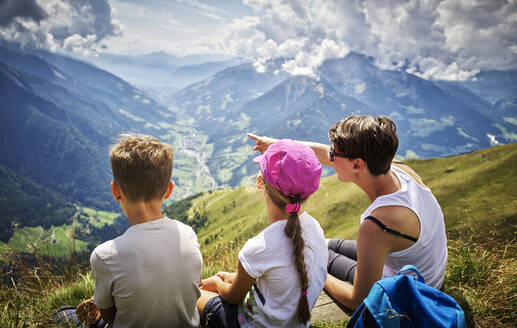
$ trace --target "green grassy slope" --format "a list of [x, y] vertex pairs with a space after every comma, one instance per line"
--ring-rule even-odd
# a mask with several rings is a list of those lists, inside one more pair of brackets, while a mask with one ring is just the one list
[[[420, 174], [425, 184], [430, 187], [438, 200], [444, 212], [447, 231], [460, 231], [472, 226], [481, 227], [485, 230], [496, 229], [510, 239], [515, 231], [517, 209], [517, 195], [514, 191], [517, 186], [517, 143], [487, 149], [459, 156], [425, 160], [408, 159], [407, 164]], [[208, 249], [221, 243], [241, 238], [247, 238], [257, 233], [267, 225], [267, 215], [261, 193], [252, 185], [233, 190], [221, 190], [203, 194], [192, 201], [192, 206], [188, 213], [191, 218], [195, 212], [206, 213], [209, 224], [199, 230], [198, 235], [201, 244]], [[305, 204], [304, 209], [319, 220], [327, 237], [355, 238], [359, 223], [359, 215], [369, 206], [369, 201], [365, 194], [353, 184], [342, 184], [335, 175], [322, 179], [320, 188]], [[500, 224], [503, 220], [505, 225]]]
[[88, 236], [92, 234], [91, 228], [101, 229], [114, 224], [115, 220], [120, 214], [115, 212], [99, 211], [91, 208], [74, 206], [76, 213], [64, 224], [45, 228], [41, 226], [29, 227], [20, 227], [15, 230], [7, 243], [0, 243], [0, 250], [4, 248], [19, 252], [24, 252], [60, 258], [66, 258], [73, 252], [85, 252], [88, 248], [88, 241], [80, 239], [85, 236], [77, 236], [78, 231]]
[[73, 232], [70, 225], [65, 224], [57, 227], [52, 226], [48, 229], [44, 229], [40, 226], [36, 227], [25, 227], [17, 230], [10, 239], [6, 246], [13, 250], [23, 252], [36, 253], [39, 255], [46, 255], [59, 258], [69, 256], [73, 250], [79, 252], [87, 250], [87, 243], [81, 240], [72, 238]]
[[[470, 325], [481, 326], [485, 324], [506, 326], [511, 322], [517, 322], [517, 257], [517, 213], [517, 144], [510, 144], [453, 157], [422, 160], [410, 159], [406, 163], [420, 174], [425, 184], [432, 189], [444, 212], [446, 228], [449, 240], [449, 260], [444, 290], [459, 300], [467, 313]], [[234, 190], [216, 191], [204, 194], [192, 200], [192, 206], [188, 212], [189, 219], [196, 213], [204, 213], [209, 221], [197, 233], [205, 262], [204, 277], [220, 270], [235, 270], [238, 251], [245, 241], [267, 227], [267, 215], [262, 194], [251, 185]], [[369, 199], [354, 184], [344, 184], [338, 181], [336, 175], [323, 179], [320, 188], [305, 204], [304, 209], [318, 219], [324, 230], [327, 238], [338, 237], [352, 239], [356, 237], [360, 215], [369, 205]]]
[[[515, 225], [517, 221], [517, 195], [515, 191], [517, 184], [517, 144], [511, 144], [487, 149], [470, 154], [459, 156], [421, 161], [411, 160], [407, 162], [423, 177], [425, 183], [433, 190], [444, 211], [447, 229], [463, 230], [468, 225], [478, 226], [487, 229], [497, 228], [500, 233], [507, 234], [515, 233]], [[501, 221], [509, 222], [501, 226]]]
[[89, 223], [98, 228], [102, 228], [103, 226], [112, 224], [113, 223], [115, 218], [121, 214], [115, 212], [111, 212], [103, 211], [92, 209], [93, 208], [82, 207], [82, 211], [89, 216]]

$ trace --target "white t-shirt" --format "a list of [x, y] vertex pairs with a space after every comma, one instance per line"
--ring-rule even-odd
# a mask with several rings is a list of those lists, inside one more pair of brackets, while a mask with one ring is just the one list
[[393, 166], [391, 168], [398, 178], [401, 184], [401, 189], [393, 193], [378, 197], [361, 216], [361, 224], [377, 207], [388, 206], [403, 206], [408, 208], [414, 212], [419, 219], [420, 227], [420, 234], [417, 241], [408, 248], [400, 251], [390, 252], [387, 256], [383, 272], [383, 277], [396, 275], [404, 265], [409, 264], [414, 265], [419, 271], [424, 278], [426, 284], [439, 289], [443, 283], [448, 254], [447, 247], [447, 239], [445, 229], [443, 213], [439, 204], [429, 188], [421, 186], [407, 173], [403, 169]]
[[[257, 280], [256, 285], [266, 301], [263, 305], [254, 287], [252, 293], [257, 304], [256, 313], [253, 317], [253, 325], [257, 327], [308, 327], [309, 323], [303, 325], [298, 322], [297, 315], [297, 308], [301, 292], [301, 284], [299, 274], [295, 265], [293, 249], [290, 239], [285, 235], [284, 230], [287, 220], [282, 220], [273, 223], [258, 235], [248, 240], [239, 253], [239, 259], [247, 273]], [[309, 280], [308, 296], [309, 309], [312, 309], [324, 285], [327, 275], [328, 252], [323, 232], [318, 222], [311, 216], [304, 212], [299, 217], [301, 226], [303, 231], [302, 236], [305, 242], [304, 256]]]
[[199, 323], [199, 315], [195, 304], [200, 295], [199, 286], [202, 267], [202, 259], [196, 235], [190, 227], [180, 222], [163, 217], [161, 219], [132, 226], [123, 235], [99, 245], [92, 253], [90, 260], [92, 270], [95, 280], [94, 302], [99, 308], [106, 309], [116, 306], [116, 312], [113, 327], [197, 327]]

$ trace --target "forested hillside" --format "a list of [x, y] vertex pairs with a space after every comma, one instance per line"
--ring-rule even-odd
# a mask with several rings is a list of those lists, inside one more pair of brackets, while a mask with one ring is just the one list
[[0, 207], [2, 210], [0, 213], [0, 242], [7, 242], [16, 228], [16, 225], [20, 225], [23, 218], [23, 225], [30, 226], [41, 226], [48, 229], [51, 225], [60, 225], [69, 222], [76, 210], [72, 203], [65, 199], [60, 195], [30, 180], [19, 175], [0, 164]]

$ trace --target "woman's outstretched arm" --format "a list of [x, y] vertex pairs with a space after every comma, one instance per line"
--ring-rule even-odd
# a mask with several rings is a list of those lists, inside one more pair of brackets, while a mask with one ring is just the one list
[[[296, 140], [296, 141], [304, 144], [312, 149], [315, 153], [317, 157], [322, 165], [326, 165], [332, 167], [332, 163], [329, 159], [329, 154], [330, 146], [324, 144], [313, 142]], [[262, 153], [267, 150], [270, 145], [278, 140], [278, 139], [273, 138], [265, 136], [258, 136], [254, 134], [247, 133], [248, 137], [256, 141], [256, 145], [253, 149], [261, 152]]]

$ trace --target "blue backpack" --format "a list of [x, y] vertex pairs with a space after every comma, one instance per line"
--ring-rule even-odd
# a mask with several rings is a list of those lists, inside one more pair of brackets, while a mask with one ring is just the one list
[[[384, 278], [375, 283], [367, 296], [356, 310], [348, 323], [347, 327], [374, 327], [378, 328], [420, 327], [456, 327], [461, 328], [466, 327], [464, 312], [456, 301], [448, 295], [432, 287], [425, 284], [423, 278], [415, 267], [411, 265], [405, 265], [396, 276]], [[404, 271], [412, 271], [417, 275], [418, 280], [411, 275], [400, 274]]]

